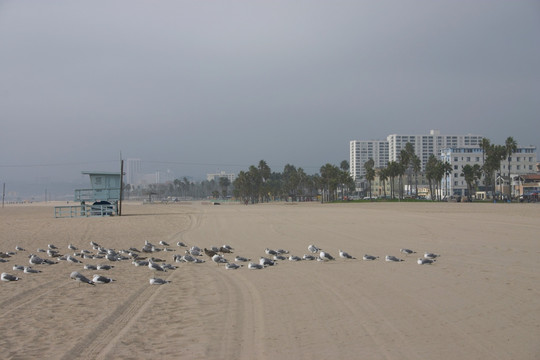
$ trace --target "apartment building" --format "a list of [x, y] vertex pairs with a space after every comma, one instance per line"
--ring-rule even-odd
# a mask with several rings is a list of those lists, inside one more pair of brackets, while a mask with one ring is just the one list
[[424, 170], [430, 155], [439, 156], [442, 149], [449, 148], [457, 148], [480, 147], [483, 136], [470, 134], [464, 135], [442, 135], [439, 130], [430, 130], [430, 133], [425, 135], [415, 135], [393, 134], [387, 137], [389, 152], [389, 161], [399, 161], [400, 153], [407, 143], [411, 143], [415, 149], [415, 153], [420, 159], [422, 163], [422, 171]]
[[350, 142], [350, 174], [357, 183], [364, 179], [365, 173], [364, 164], [370, 159], [374, 159], [374, 168], [386, 167], [388, 163], [388, 141], [375, 140], [363, 141], [355, 140]]
[[[441, 189], [445, 195], [448, 188], [448, 195], [468, 195], [466, 192], [467, 186], [465, 179], [461, 176], [462, 170], [465, 165], [476, 165], [483, 166], [484, 160], [484, 154], [482, 149], [478, 147], [476, 148], [450, 148], [442, 149], [440, 153], [440, 160], [451, 164], [453, 169], [452, 173], [448, 178], [444, 178], [441, 185]], [[515, 196], [519, 190], [520, 182], [520, 176], [536, 172], [537, 156], [537, 151], [535, 146], [518, 146], [518, 149], [508, 159], [501, 161], [501, 169], [497, 176], [496, 191], [503, 193], [508, 193], [508, 186], [511, 186], [511, 193]], [[485, 185], [482, 179], [477, 184], [480, 190], [485, 190]]]

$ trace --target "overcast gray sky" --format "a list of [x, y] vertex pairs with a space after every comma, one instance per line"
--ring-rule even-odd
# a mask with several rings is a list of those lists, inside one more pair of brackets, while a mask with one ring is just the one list
[[116, 170], [121, 151], [124, 158], [140, 158], [147, 171], [170, 169], [175, 175], [202, 179], [206, 173], [221, 170], [237, 172], [264, 158], [272, 169], [280, 172], [288, 162], [313, 174], [327, 162], [336, 164], [349, 157], [349, 140], [382, 139], [393, 133], [424, 134], [435, 128], [449, 134], [481, 134], [500, 144], [511, 135], [522, 145], [540, 145], [540, 1], [402, 1], [279, 0], [265, 1], [144, 1], [122, 0], [90, 1], [0, 1], [0, 181], [17, 181], [22, 178], [79, 178], [81, 170]]

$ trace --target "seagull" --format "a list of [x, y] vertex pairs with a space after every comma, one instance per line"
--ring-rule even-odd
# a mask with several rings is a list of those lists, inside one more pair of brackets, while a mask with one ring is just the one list
[[207, 256], [212, 257], [217, 254], [217, 251], [206, 249], [208, 248], [203, 248], [204, 252]]
[[191, 248], [187, 251], [185, 252], [188, 253], [194, 256], [200, 256], [201, 254], [201, 249], [197, 247], [193, 247]]
[[304, 254], [303, 257], [304, 260], [315, 260], [316, 258], [315, 256], [307, 254]]
[[58, 248], [53, 244], [48, 244], [48, 248], [51, 250], [57, 250]]
[[216, 255], [212, 256], [212, 261], [219, 265], [221, 263], [227, 263], [227, 260], [225, 258], [218, 254], [214, 254]]
[[339, 250], [339, 256], [343, 258], [351, 259], [355, 259], [355, 258], [346, 252], [345, 252], [341, 250]]
[[290, 252], [287, 250], [282, 249], [278, 249], [275, 251], [279, 254], [287, 254]]
[[286, 257], [282, 255], [274, 255], [273, 258], [275, 260], [287, 260], [287, 257]]
[[333, 260], [335, 260], [333, 256], [328, 253], [321, 251], [319, 255], [319, 258], [324, 261]]
[[96, 265], [86, 264], [84, 266], [85, 271], [86, 270], [97, 270], [97, 266]]
[[265, 265], [271, 266], [275, 265], [275, 261], [272, 260], [268, 258], [264, 257], [260, 257], [259, 264], [263, 266], [267, 266]]
[[236, 256], [235, 259], [236, 262], [247, 262], [251, 260], [251, 259], [246, 258], [241, 256]]
[[248, 269], [263, 269], [264, 267], [263, 265], [254, 263], [252, 262], [251, 261], [248, 265]]
[[151, 278], [149, 281], [150, 284], [153, 285], [161, 285], [165, 284], [170, 283], [170, 281], [159, 278]]
[[219, 251], [222, 253], [230, 253], [234, 252], [229, 248], [225, 247], [221, 246], [223, 247], [220, 247]]
[[132, 263], [133, 265], [138, 266], [148, 266], [148, 261], [144, 260], [140, 260], [138, 261], [134, 260]]
[[149, 261], [148, 265], [149, 269], [156, 271], [162, 271], [162, 272], [166, 271], [166, 270], [162, 268], [159, 264], [153, 262], [152, 259], [149, 259]]
[[159, 244], [163, 246], [170, 246], [167, 242], [163, 241], [160, 241]]
[[423, 258], [418, 258], [417, 262], [419, 265], [430, 264], [431, 264], [436, 261], [435, 259]]
[[177, 241], [177, 246], [182, 247], [186, 247], [186, 244], [183, 242], [179, 241], [178, 243]]
[[32, 255], [34, 254], [30, 255], [29, 263], [32, 265], [36, 265], [41, 264], [45, 261], [43, 259], [36, 255]]
[[317, 253], [322, 250], [321, 249], [317, 247], [316, 246], [311, 244], [311, 245], [308, 246], [308, 250], [313, 253]]
[[366, 254], [363, 256], [363, 260], [375, 260], [380, 257], [376, 256], [378, 257], [372, 255]]
[[289, 261], [301, 261], [302, 259], [300, 257], [291, 255], [291, 256], [288, 257]]
[[16, 251], [27, 251], [25, 249], [17, 245], [16, 248], [15, 246]]
[[86, 283], [91, 285], [95, 285], [94, 282], [90, 280], [81, 274], [76, 271], [75, 271], [70, 274], [70, 278], [81, 283]]
[[16, 271], [24, 271], [24, 266], [20, 265], [13, 265], [13, 270]]
[[234, 250], [234, 248], [227, 244], [222, 245], [222, 248], [225, 248], [229, 250]]
[[93, 247], [99, 247], [100, 245], [93, 241], [90, 241], [90, 245]]
[[417, 252], [414, 251], [406, 248], [402, 248], [401, 250], [400, 248], [400, 252], [407, 255], [412, 254]]
[[70, 255], [67, 255], [66, 259], [68, 262], [75, 263], [81, 263], [81, 261]]
[[109, 270], [113, 268], [114, 266], [109, 265], [105, 264], [99, 264], [101, 265], [97, 265], [97, 270]]
[[3, 274], [2, 272], [0, 279], [3, 281], [9, 282], [10, 281], [16, 281], [21, 279], [15, 276], [4, 272]]
[[93, 282], [95, 283], [102, 284], [111, 283], [109, 282], [116, 281], [112, 279], [98, 274], [94, 274], [93, 278]]
[[267, 248], [266, 247], [265, 252], [268, 255], [276, 255], [278, 254], [277, 251]]
[[398, 262], [403, 261], [403, 260], [391, 255], [387, 255], [385, 258], [386, 261], [391, 262]]
[[237, 269], [243, 266], [244, 265], [239, 265], [235, 263], [228, 263], [225, 265], [225, 269]]
[[71, 243], [68, 245], [68, 249], [75, 251], [78, 250], [77, 247], [76, 247], [72, 244]]
[[425, 258], [430, 259], [434, 259], [440, 256], [440, 255], [435, 254], [433, 253], [425, 252], [424, 257]]
[[24, 267], [24, 273], [41, 273], [41, 271], [39, 270], [34, 269], [30, 267]]

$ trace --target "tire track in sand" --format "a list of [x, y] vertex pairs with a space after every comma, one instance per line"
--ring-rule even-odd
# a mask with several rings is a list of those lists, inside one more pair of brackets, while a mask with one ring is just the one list
[[[108, 354], [118, 342], [118, 341], [131, 327], [148, 308], [152, 304], [152, 300], [161, 294], [162, 286], [154, 286], [147, 283], [142, 285], [133, 293], [129, 297], [126, 301], [119, 305], [104, 318], [95, 328], [67, 351], [60, 359], [64, 360], [73, 359], [106, 359]], [[190, 216], [190, 223], [187, 230], [184, 230], [176, 234], [182, 234], [200, 223], [197, 216]], [[174, 271], [166, 278], [171, 281], [179, 271]]]

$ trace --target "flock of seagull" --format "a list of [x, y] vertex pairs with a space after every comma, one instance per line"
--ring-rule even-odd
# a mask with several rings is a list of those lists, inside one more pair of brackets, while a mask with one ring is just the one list
[[[147, 267], [156, 274], [176, 269], [175, 265], [167, 263], [162, 259], [156, 257], [158, 252], [175, 252], [166, 241], [159, 241], [159, 247], [147, 241], [141, 249], [131, 247], [126, 250], [117, 250], [104, 247], [91, 240], [90, 245], [94, 251], [80, 250], [72, 244], [67, 247], [74, 254], [60, 254], [58, 247], [53, 244], [49, 244], [46, 249], [37, 249], [37, 252], [47, 254], [47, 258], [32, 254], [28, 256], [28, 262], [31, 266], [13, 265], [12, 270], [28, 274], [40, 273], [42, 271], [33, 268], [32, 266], [44, 266], [57, 264], [60, 260], [75, 264], [83, 264], [86, 259], [108, 260], [107, 264], [94, 265], [90, 264], [84, 264], [82, 269], [95, 271], [102, 270], [111, 270], [115, 265], [108, 264], [120, 261], [130, 261], [135, 266]], [[312, 244], [307, 247], [309, 254], [305, 254], [301, 257], [289, 254], [289, 250], [265, 248], [265, 256], [261, 256], [258, 262], [251, 261], [252, 259], [236, 255], [233, 261], [229, 261], [224, 254], [231, 254], [235, 251], [230, 245], [214, 246], [209, 249], [195, 246], [189, 247], [183, 242], [179, 242], [175, 245], [181, 248], [185, 248], [183, 255], [175, 254], [171, 257], [174, 263], [205, 263], [204, 255], [218, 265], [222, 264], [228, 270], [240, 269], [246, 262], [248, 269], [256, 270], [275, 265], [280, 261], [321, 261], [325, 262], [336, 260], [330, 253]], [[91, 280], [76, 270], [70, 273], [70, 278], [78, 282], [91, 285], [112, 283], [116, 280], [100, 274], [94, 274]], [[417, 257], [417, 265], [433, 264], [440, 255], [426, 251], [423, 257]], [[8, 262], [10, 258], [20, 252], [26, 252], [24, 248], [16, 245], [15, 252], [0, 252], [0, 263]], [[7, 282], [16, 281], [22, 279], [17, 276], [3, 271], [0, 280]], [[162, 285], [171, 282], [154, 276], [148, 280], [151, 285]], [[385, 255], [385, 262], [401, 262], [405, 260], [392, 255]], [[338, 249], [339, 258], [346, 259], [357, 259], [345, 251]], [[361, 258], [366, 261], [374, 261], [380, 257], [366, 254]], [[403, 248], [399, 251], [405, 255], [417, 254], [412, 249]]]

